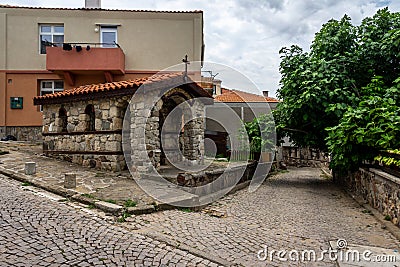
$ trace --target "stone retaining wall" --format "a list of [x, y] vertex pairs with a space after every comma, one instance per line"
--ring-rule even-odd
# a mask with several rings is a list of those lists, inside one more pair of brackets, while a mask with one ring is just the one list
[[322, 152], [317, 149], [308, 148], [288, 147], [281, 147], [278, 154], [282, 154], [281, 159], [286, 165], [291, 166], [296, 166], [301, 167], [299, 166], [318, 167], [329, 167], [329, 157], [326, 153]]
[[0, 132], [0, 137], [11, 135], [16, 137], [18, 141], [39, 142], [43, 141], [42, 134], [42, 127], [38, 126], [8, 126], [4, 127], [1, 127]]
[[386, 173], [380, 170], [371, 168], [369, 169], [360, 168], [358, 172], [339, 177], [335, 176], [338, 182], [343, 185], [347, 189], [359, 197], [361, 197], [373, 207], [380, 211], [384, 216], [388, 215], [393, 223], [398, 226], [400, 226], [400, 178], [394, 176]]
[[225, 174], [224, 179], [221, 179], [219, 187], [224, 188], [235, 185], [235, 180], [237, 177], [241, 177], [239, 182], [244, 182], [251, 179], [257, 166], [256, 162], [251, 162], [240, 166], [232, 167], [227, 169], [223, 168], [202, 172], [196, 173], [183, 173], [178, 175], [175, 180], [170, 181], [181, 186], [190, 187], [199, 187], [210, 183], [216, 180], [223, 174]]

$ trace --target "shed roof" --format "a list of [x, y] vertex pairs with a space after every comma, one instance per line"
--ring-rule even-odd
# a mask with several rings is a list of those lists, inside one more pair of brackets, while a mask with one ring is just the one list
[[87, 85], [82, 86], [60, 92], [34, 97], [34, 105], [54, 104], [74, 101], [91, 100], [101, 98], [129, 95], [133, 95], [140, 86], [147, 85], [156, 86], [157, 88], [164, 87], [177, 87], [188, 88], [197, 96], [209, 98], [213, 98], [210, 94], [196, 83], [189, 79], [185, 84], [184, 79], [184, 74], [181, 72], [171, 72], [169, 73], [161, 73], [148, 77], [135, 79], [135, 80], [122, 81], [107, 83]]

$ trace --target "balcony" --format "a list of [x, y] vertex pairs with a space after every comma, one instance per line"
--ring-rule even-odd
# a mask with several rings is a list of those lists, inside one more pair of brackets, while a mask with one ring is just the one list
[[73, 80], [74, 75], [87, 73], [102, 72], [106, 77], [107, 81], [112, 82], [114, 74], [120, 75], [125, 73], [125, 55], [121, 48], [117, 47], [113, 48], [106, 48], [92, 47], [88, 50], [85, 46], [80, 49], [73, 48], [72, 50], [64, 50], [63, 47], [47, 47], [46, 52], [46, 69], [56, 73], [63, 73], [66, 77], [68, 82], [72, 85], [74, 84]]

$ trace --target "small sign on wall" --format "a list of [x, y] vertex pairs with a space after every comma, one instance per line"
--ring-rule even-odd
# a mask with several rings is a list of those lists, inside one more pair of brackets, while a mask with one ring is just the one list
[[11, 97], [10, 100], [11, 105], [11, 109], [23, 109], [23, 97]]

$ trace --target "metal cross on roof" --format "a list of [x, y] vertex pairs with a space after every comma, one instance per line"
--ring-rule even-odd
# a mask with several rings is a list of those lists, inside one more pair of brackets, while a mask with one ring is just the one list
[[190, 63], [190, 61], [188, 59], [188, 54], [187, 56], [186, 54], [184, 59], [182, 59], [182, 61], [185, 65], [185, 69], [184, 76], [185, 81], [187, 81], [187, 78], [188, 66]]

